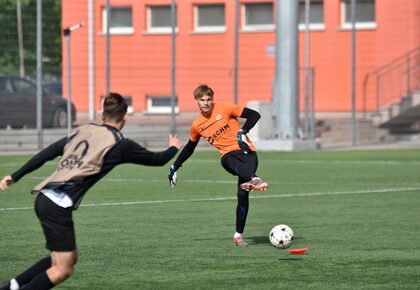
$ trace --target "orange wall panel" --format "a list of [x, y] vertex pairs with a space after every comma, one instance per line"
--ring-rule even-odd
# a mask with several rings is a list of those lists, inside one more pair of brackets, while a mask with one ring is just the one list
[[[233, 101], [234, 67], [234, 1], [222, 0], [213, 1], [205, 0], [177, 0], [178, 22], [178, 31], [176, 35], [176, 93], [179, 99], [180, 111], [196, 111], [196, 105], [192, 96], [192, 92], [199, 83], [207, 83], [214, 88], [216, 101]], [[148, 0], [142, 1], [114, 0], [110, 2], [114, 6], [132, 6], [133, 35], [111, 35], [111, 52], [110, 63], [111, 89], [132, 97], [134, 110], [139, 112], [146, 111], [146, 96], [151, 95], [171, 95], [171, 35], [150, 34], [146, 32], [146, 5], [171, 4], [170, 0]], [[376, 98], [374, 70], [406, 52], [420, 45], [420, 1], [416, 0], [395, 1], [391, 0], [376, 0], [376, 28], [356, 31], [356, 106], [358, 111], [372, 111], [376, 109]], [[341, 5], [339, 0], [324, 0], [324, 29], [310, 32], [310, 64], [315, 70], [315, 110], [321, 112], [347, 112], [351, 110], [351, 31], [341, 28]], [[268, 54], [268, 47], [273, 48], [276, 41], [274, 32], [249, 32], [239, 31], [238, 79], [239, 103], [244, 105], [251, 100], [269, 101], [272, 97], [272, 83], [275, 72], [275, 57]], [[87, 112], [89, 108], [88, 75], [88, 0], [62, 0], [62, 22], [63, 28], [84, 21], [85, 27], [71, 33], [72, 98], [79, 112]], [[106, 5], [106, 0], [94, 1], [95, 109], [100, 110], [101, 98], [105, 93], [106, 85], [106, 38], [102, 31], [102, 10]], [[194, 33], [194, 3], [225, 3], [225, 17], [226, 33]], [[63, 40], [63, 93], [67, 93], [67, 53], [66, 42]], [[299, 34], [299, 57], [300, 67], [304, 65], [305, 34], [302, 30]], [[266, 2], [270, 0], [240, 0], [239, 3]], [[274, 1], [274, 15], [276, 8], [278, 1]], [[305, 75], [301, 71], [300, 78]], [[300, 84], [305, 84], [301, 78]]]

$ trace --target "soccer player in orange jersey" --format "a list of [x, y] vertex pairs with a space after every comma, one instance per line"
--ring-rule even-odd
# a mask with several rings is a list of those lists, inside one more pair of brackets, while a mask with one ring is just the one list
[[[192, 123], [189, 141], [178, 156], [175, 162], [170, 168], [168, 175], [169, 181], [172, 188], [176, 185], [177, 171], [182, 165], [193, 153], [201, 137], [205, 139], [221, 153], [221, 163], [225, 170], [233, 175], [238, 176], [238, 183], [237, 194], [238, 202], [236, 212], [236, 231], [234, 235], [234, 246], [245, 247], [247, 244], [242, 235], [245, 227], [249, 204], [249, 191], [260, 190], [264, 191], [268, 189], [268, 184], [255, 174], [258, 166], [258, 160], [255, 148], [251, 140], [246, 135], [254, 126], [261, 117], [259, 113], [248, 108], [233, 104], [227, 103], [213, 103], [214, 92], [208, 85], [204, 84], [197, 87], [193, 94], [201, 113]], [[237, 119], [238, 117], [247, 119], [241, 129], [240, 124]]]

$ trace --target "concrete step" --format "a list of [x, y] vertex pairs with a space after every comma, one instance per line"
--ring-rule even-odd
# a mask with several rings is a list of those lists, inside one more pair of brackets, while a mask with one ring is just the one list
[[[124, 137], [132, 139], [144, 147], [151, 150], [161, 150], [167, 148], [168, 144], [168, 137], [170, 133], [170, 127], [165, 125], [126, 125], [122, 131]], [[36, 129], [4, 129], [0, 131], [0, 151], [38, 151], [38, 133]], [[44, 148], [67, 135], [67, 129], [44, 129], [42, 132], [42, 143]], [[190, 126], [182, 125], [177, 127], [177, 134], [181, 141], [184, 145], [189, 141]], [[211, 147], [204, 139], [199, 142], [198, 148], [203, 149], [207, 149]]]
[[371, 117], [374, 124], [378, 125], [382, 128], [387, 128], [390, 132], [395, 133], [406, 133], [410, 132], [414, 133], [418, 133], [419, 131], [418, 127], [420, 122], [420, 91], [415, 91], [409, 96], [403, 97], [397, 102], [392, 103], [389, 107], [383, 108], [377, 112], [373, 113]]
[[[330, 119], [323, 120], [323, 126], [328, 129], [324, 131], [319, 133], [319, 135], [321, 146], [336, 144], [348, 143], [352, 141], [353, 136], [352, 129], [352, 123], [351, 119], [347, 118], [334, 118]], [[355, 138], [358, 144], [373, 144], [377, 143], [390, 142], [394, 140], [387, 131], [388, 130], [380, 129], [370, 120], [356, 119], [356, 134]]]

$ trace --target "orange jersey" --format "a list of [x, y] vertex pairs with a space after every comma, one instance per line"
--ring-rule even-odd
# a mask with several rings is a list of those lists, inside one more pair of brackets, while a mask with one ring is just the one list
[[[207, 117], [201, 114], [193, 121], [190, 134], [190, 140], [196, 142], [202, 137], [218, 150], [222, 156], [230, 151], [241, 150], [237, 142], [237, 133], [241, 128], [237, 117], [240, 117], [243, 111], [244, 107], [233, 104], [225, 103], [214, 103], [211, 115]], [[252, 151], [256, 150], [250, 139], [247, 138]]]

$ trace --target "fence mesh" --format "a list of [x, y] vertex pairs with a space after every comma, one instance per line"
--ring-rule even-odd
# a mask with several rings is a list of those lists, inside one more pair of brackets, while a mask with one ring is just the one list
[[[24, 1], [26, 0], [1, 0], [0, 5], [0, 75], [13, 75], [36, 80], [36, 0]], [[45, 83], [61, 81], [62, 70], [61, 5], [61, 0], [42, 0], [42, 48], [43, 78]]]

